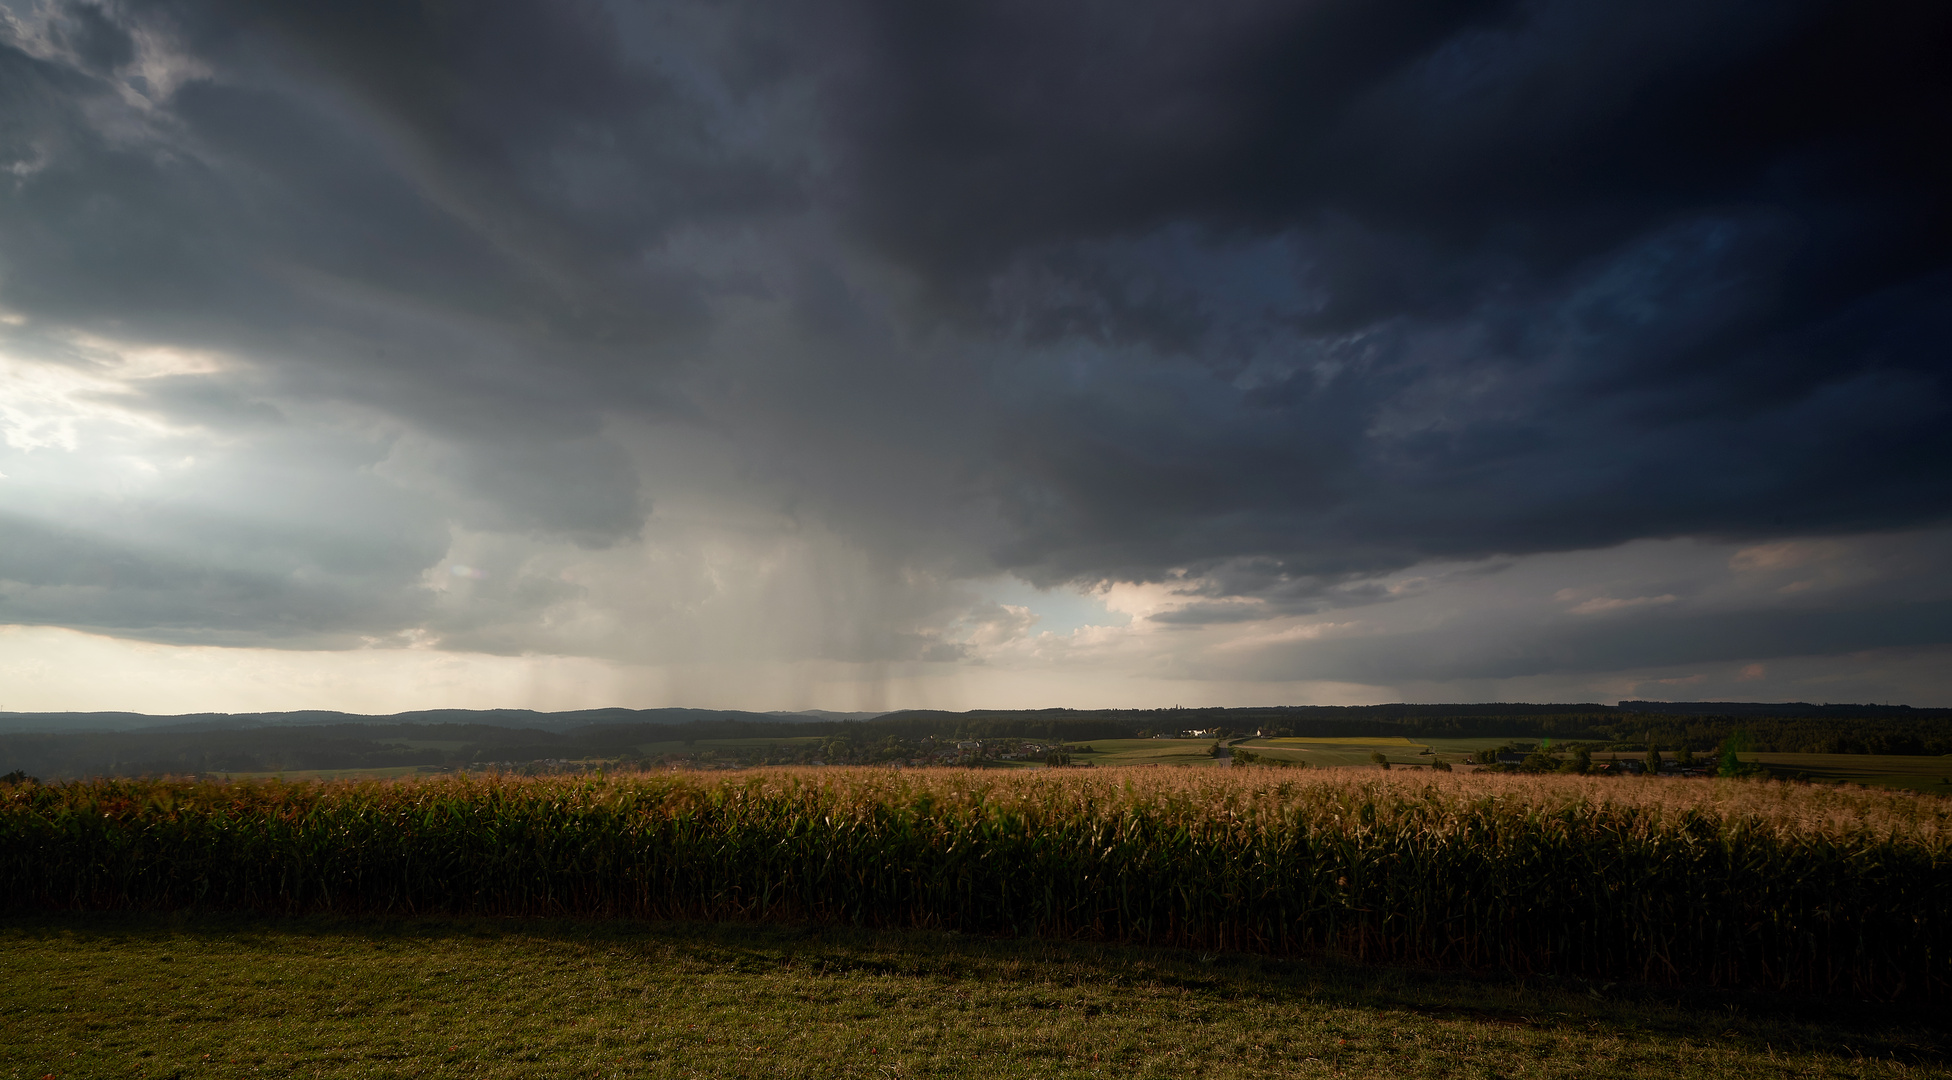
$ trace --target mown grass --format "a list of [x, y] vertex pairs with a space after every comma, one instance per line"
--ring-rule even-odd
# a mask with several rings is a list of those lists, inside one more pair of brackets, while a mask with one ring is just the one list
[[1138, 739], [1117, 739], [1113, 740], [1094, 740], [1084, 744], [1092, 748], [1092, 753], [1074, 753], [1073, 760], [1081, 763], [1089, 761], [1094, 767], [1156, 765], [1203, 767], [1217, 764], [1208, 752], [1214, 740]]
[[1802, 776], [1818, 782], [1846, 782], [1874, 786], [1911, 789], [1941, 795], [1952, 795], [1952, 755], [1936, 757], [1912, 755], [1751, 753], [1740, 754], [1742, 761], [1761, 763], [1775, 776]]
[[0, 928], [0, 1077], [563, 1077], [1364, 1077], [1945, 1077], [1945, 1030], [1938, 1013], [1723, 992], [1661, 992], [1567, 980], [1489, 978], [1259, 957], [1053, 941], [998, 941], [937, 932], [808, 927], [526, 920], [376, 920], [75, 914], [10, 918]]
[[447, 779], [354, 784], [266, 784], [107, 780], [0, 791], [0, 895], [17, 908], [515, 915], [800, 920], [1222, 948], [1286, 955], [1335, 954], [1382, 962], [1904, 998], [1945, 996], [1952, 979], [1952, 803], [1913, 795], [1733, 781], [1705, 782], [1259, 770], [1067, 770], [983, 773], [828, 770], [624, 777]]

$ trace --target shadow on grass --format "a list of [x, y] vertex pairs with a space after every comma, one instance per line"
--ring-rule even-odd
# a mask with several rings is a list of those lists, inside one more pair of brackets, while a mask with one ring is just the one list
[[946, 984], [978, 982], [1056, 987], [1169, 988], [1210, 1002], [1300, 1004], [1390, 1012], [1508, 1027], [1591, 1030], [1718, 1043], [1762, 1051], [1798, 1050], [1936, 1066], [1952, 1061], [1943, 1003], [1903, 1004], [1712, 989], [1602, 983], [1567, 977], [1530, 977], [1358, 964], [1341, 958], [1281, 959], [1257, 955], [1043, 939], [1000, 939], [922, 930], [884, 930], [813, 924], [489, 918], [273, 917], [213, 914], [63, 913], [0, 916], [0, 940], [54, 938], [110, 946], [119, 942], [194, 946], [198, 939], [275, 947], [278, 939], [355, 940], [400, 946], [458, 940], [522, 941], [737, 973], [794, 972], [806, 978], [891, 978]]

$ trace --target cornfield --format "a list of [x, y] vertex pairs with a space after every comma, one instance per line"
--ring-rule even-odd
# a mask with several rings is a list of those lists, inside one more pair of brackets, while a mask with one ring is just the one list
[[1755, 782], [1150, 769], [1029, 772], [829, 770], [308, 784], [107, 779], [48, 786], [0, 786], [0, 885], [14, 909], [195, 909], [308, 912], [819, 920], [1291, 953], [1328, 952], [1372, 961], [1879, 996], [1944, 997], [1952, 976], [1952, 800]]

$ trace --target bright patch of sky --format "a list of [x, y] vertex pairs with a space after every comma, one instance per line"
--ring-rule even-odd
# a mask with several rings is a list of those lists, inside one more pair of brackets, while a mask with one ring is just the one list
[[1014, 577], [1005, 577], [979, 585], [984, 597], [1001, 605], [1025, 607], [1039, 618], [1029, 630], [1033, 636], [1048, 633], [1064, 636], [1088, 626], [1124, 627], [1131, 623], [1133, 615], [1107, 607], [1104, 592], [1086, 592], [1073, 588], [1039, 589]]

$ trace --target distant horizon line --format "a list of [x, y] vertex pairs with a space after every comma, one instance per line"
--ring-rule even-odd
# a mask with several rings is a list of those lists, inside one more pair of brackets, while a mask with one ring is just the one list
[[1615, 703], [1506, 701], [1484, 702], [1421, 702], [1401, 701], [1360, 704], [1324, 704], [1302, 703], [1216, 706], [1065, 706], [961, 709], [913, 708], [842, 710], [816, 708], [731, 708], [685, 705], [645, 706], [610, 706], [576, 709], [539, 709], [524, 707], [437, 707], [405, 709], [387, 713], [366, 713], [335, 709], [306, 708], [233, 711], [210, 709], [171, 713], [153, 713], [128, 709], [0, 710], [0, 717], [44, 717], [127, 716], [167, 719], [186, 717], [241, 717], [313, 715], [382, 718], [431, 714], [475, 714], [520, 713], [541, 716], [575, 716], [612, 713], [686, 712], [764, 716], [816, 716], [850, 718], [872, 718], [905, 713], [935, 713], [951, 715], [982, 713], [1191, 713], [1308, 710], [1352, 711], [1397, 708], [1481, 710], [1506, 706], [1539, 709], [1555, 708], [1666, 712], [1692, 707], [1847, 709], [1925, 711], [1952, 711], [1952, 705], [1921, 705], [1886, 702], [1755, 701], [1728, 699], [1667, 700], [1657, 699], [1625, 699]]

